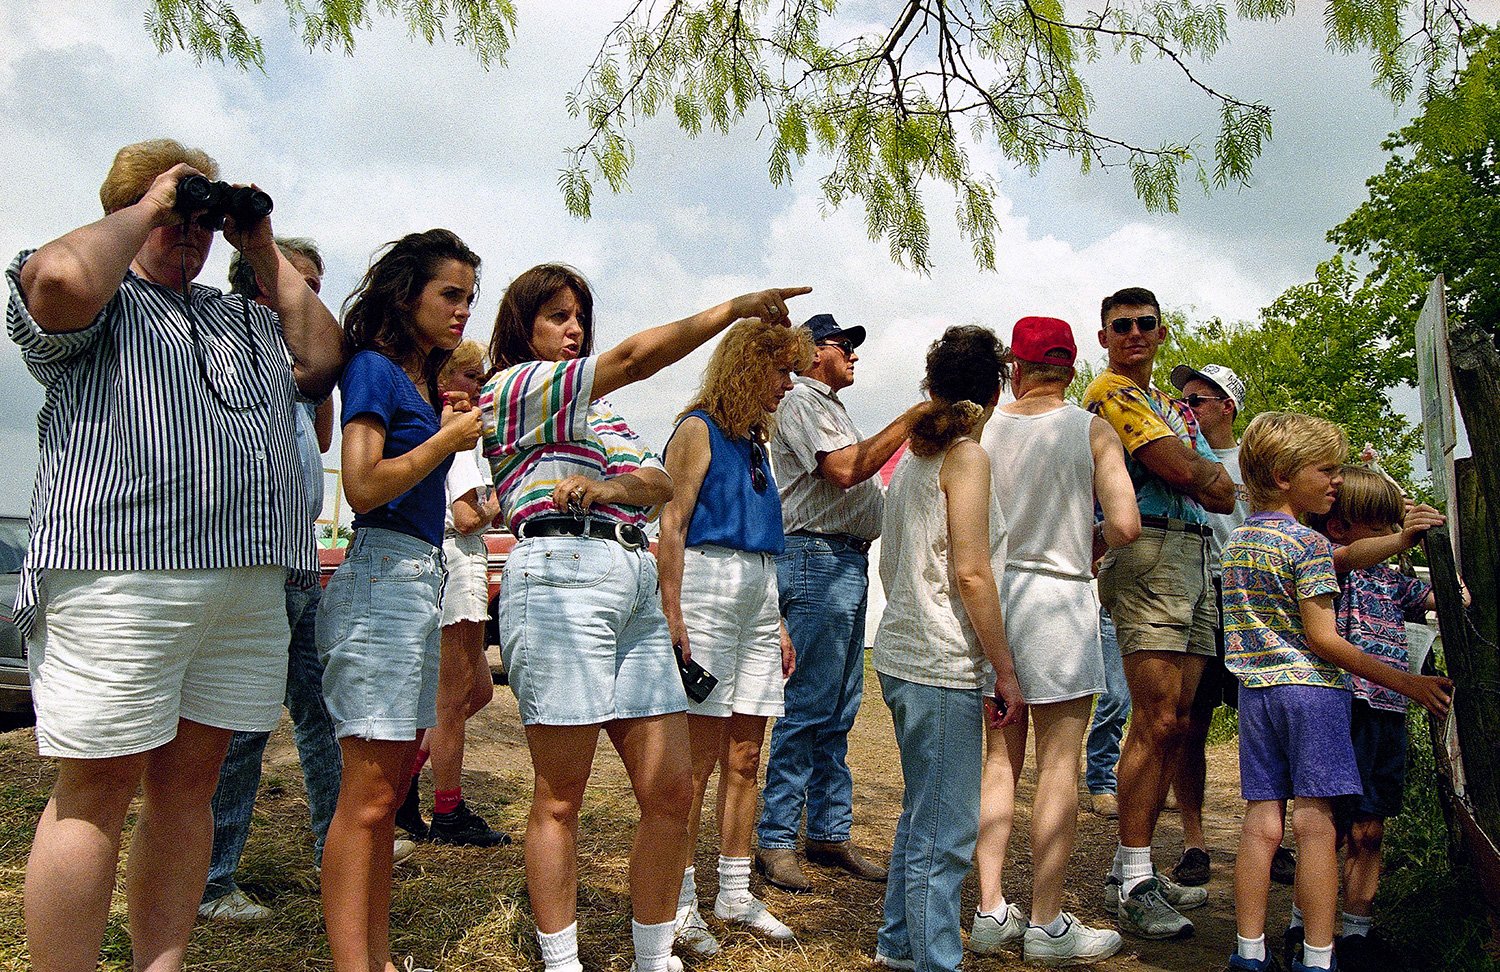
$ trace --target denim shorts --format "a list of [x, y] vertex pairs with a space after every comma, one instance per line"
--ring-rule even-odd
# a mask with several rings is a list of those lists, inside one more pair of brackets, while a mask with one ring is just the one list
[[1406, 713], [1375, 709], [1363, 700], [1354, 699], [1351, 717], [1351, 738], [1364, 791], [1362, 797], [1350, 797], [1340, 803], [1337, 808], [1341, 820], [1346, 823], [1365, 818], [1387, 819], [1400, 814], [1404, 796], [1408, 739]]
[[424, 541], [379, 527], [358, 530], [345, 559], [328, 584], [317, 615], [315, 641], [325, 668], [323, 682], [325, 700], [338, 738], [353, 736], [370, 740], [405, 741], [415, 739], [419, 730], [434, 726], [440, 643], [440, 600], [444, 574], [441, 550]]
[[445, 627], [463, 621], [488, 621], [488, 551], [481, 534], [445, 536], [443, 547], [446, 579], [443, 595], [442, 623]]
[[1265, 688], [1241, 688], [1239, 695], [1239, 747], [1242, 797], [1247, 801], [1284, 800], [1295, 797], [1330, 798], [1361, 795], [1362, 785], [1351, 739], [1350, 725], [1352, 693], [1345, 689], [1300, 685], [1278, 685]]
[[587, 725], [685, 711], [687, 703], [660, 603], [656, 561], [648, 550], [632, 550], [612, 540], [559, 536], [522, 539], [511, 552], [506, 564], [498, 605], [501, 650], [510, 685], [518, 701], [522, 725]]

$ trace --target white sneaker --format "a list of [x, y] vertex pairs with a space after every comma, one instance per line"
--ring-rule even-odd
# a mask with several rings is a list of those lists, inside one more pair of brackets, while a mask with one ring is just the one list
[[[1207, 888], [1182, 885], [1172, 881], [1158, 872], [1153, 872], [1161, 894], [1168, 904], [1178, 911], [1189, 910], [1204, 906], [1207, 902]], [[1114, 915], [1120, 912], [1122, 880], [1111, 874], [1107, 877], [1104, 894], [1105, 909]]]
[[720, 945], [706, 924], [696, 903], [678, 909], [676, 917], [674, 943], [681, 946], [700, 958], [715, 955], [720, 949]]
[[436, 972], [436, 970], [416, 967], [414, 957], [407, 956], [403, 966], [401, 972]]
[[257, 922], [270, 917], [272, 913], [270, 909], [253, 901], [244, 891], [237, 888], [228, 894], [209, 902], [201, 904], [198, 910], [198, 918], [207, 920], [231, 922]]
[[888, 955], [877, 948], [873, 960], [875, 965], [898, 972], [912, 972], [915, 968], [915, 961], [911, 958], [899, 958]]
[[393, 864], [401, 864], [413, 856], [416, 850], [416, 844], [411, 840], [403, 838], [395, 838], [393, 846]]
[[724, 921], [735, 922], [774, 939], [789, 940], [795, 937], [794, 932], [786, 925], [770, 913], [764, 903], [747, 892], [741, 899], [728, 899], [721, 893], [716, 897], [714, 909], [715, 916]]
[[1024, 932], [1023, 957], [1026, 962], [1049, 966], [1088, 964], [1099, 961], [1116, 953], [1122, 945], [1122, 936], [1115, 931], [1088, 927], [1077, 921], [1071, 914], [1063, 913], [1065, 928], [1060, 935], [1052, 936], [1042, 927], [1028, 926]]
[[997, 954], [1006, 946], [1021, 940], [1027, 931], [1027, 921], [1017, 904], [1011, 903], [1007, 905], [1004, 921], [987, 914], [976, 912], [971, 927], [968, 944], [969, 949], [978, 954], [990, 955]]
[[[684, 966], [681, 959], [676, 956], [669, 956], [666, 961], [666, 966], [667, 972], [684, 972]], [[638, 972], [638, 963], [633, 961], [629, 968], [629, 972]]]

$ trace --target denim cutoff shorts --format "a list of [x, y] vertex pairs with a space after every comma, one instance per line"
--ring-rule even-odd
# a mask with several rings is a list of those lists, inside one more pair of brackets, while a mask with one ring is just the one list
[[440, 603], [444, 574], [441, 550], [417, 538], [377, 527], [357, 530], [347, 556], [330, 581], [322, 599], [316, 622], [316, 644], [325, 668], [323, 683], [325, 700], [338, 738], [352, 736], [372, 740], [403, 741], [415, 739], [419, 730], [434, 726], [440, 645]]
[[648, 550], [631, 550], [612, 540], [563, 536], [522, 539], [510, 553], [502, 580], [498, 609], [502, 656], [524, 725], [585, 725], [685, 711], [687, 703], [660, 603], [656, 560]]

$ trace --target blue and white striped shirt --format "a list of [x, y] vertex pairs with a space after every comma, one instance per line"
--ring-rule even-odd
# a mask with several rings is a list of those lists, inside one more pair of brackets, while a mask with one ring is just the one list
[[21, 294], [20, 270], [33, 251], [23, 251], [8, 267], [7, 329], [46, 395], [38, 420], [40, 460], [32, 498], [31, 537], [17, 603], [17, 623], [25, 634], [34, 616], [37, 574], [45, 569], [162, 570], [278, 565], [301, 571], [318, 569], [307, 498], [295, 442], [295, 385], [277, 316], [270, 310], [203, 285], [191, 285], [191, 319], [180, 294], [128, 272], [118, 292], [90, 326], [72, 333], [48, 333], [31, 317]]

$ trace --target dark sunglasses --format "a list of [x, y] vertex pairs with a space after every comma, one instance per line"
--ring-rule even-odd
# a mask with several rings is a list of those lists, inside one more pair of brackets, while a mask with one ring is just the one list
[[1115, 333], [1123, 335], [1129, 333], [1133, 326], [1138, 328], [1141, 333], [1148, 333], [1156, 329], [1160, 319], [1154, 315], [1143, 315], [1136, 317], [1118, 317], [1111, 320], [1108, 325]]
[[853, 345], [846, 341], [836, 340], [822, 341], [822, 345], [826, 347], [838, 348], [847, 358], [853, 354]]
[[1217, 402], [1221, 402], [1231, 400], [1225, 396], [1212, 396], [1197, 394], [1189, 394], [1183, 400], [1192, 408], [1197, 408], [1203, 403], [1212, 401]]
[[768, 478], [764, 467], [765, 463], [765, 453], [759, 442], [752, 440], [751, 445], [751, 463], [749, 473], [752, 486], [757, 493], [763, 493], [768, 485]]

